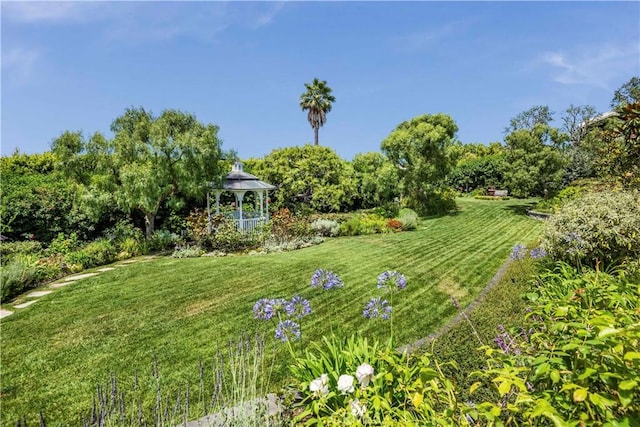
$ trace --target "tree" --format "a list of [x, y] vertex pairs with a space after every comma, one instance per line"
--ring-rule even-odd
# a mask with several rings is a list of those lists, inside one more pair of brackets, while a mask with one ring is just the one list
[[394, 165], [382, 154], [378, 152], [370, 152], [366, 153], [360, 153], [356, 155], [351, 163], [354, 171], [354, 177], [357, 188], [356, 195], [356, 206], [360, 208], [369, 208], [382, 206], [384, 203], [392, 202], [395, 198], [400, 196], [400, 191], [398, 181], [398, 172]]
[[417, 210], [422, 214], [433, 213], [440, 210], [444, 205], [440, 203], [443, 187], [443, 182], [452, 165], [452, 161], [448, 153], [448, 148], [453, 144], [458, 127], [450, 116], [440, 113], [432, 115], [421, 115], [400, 124], [386, 139], [382, 141], [381, 148], [398, 170], [402, 192], [407, 198], [407, 205]]
[[510, 120], [510, 125], [505, 129], [505, 133], [510, 133], [518, 130], [525, 129], [532, 130], [536, 124], [548, 125], [553, 119], [553, 112], [551, 112], [548, 106], [534, 106], [528, 110], [520, 113], [515, 117]]
[[640, 102], [623, 105], [619, 109], [619, 115], [613, 121], [613, 129], [603, 131], [603, 143], [600, 148], [597, 164], [602, 174], [621, 181], [626, 186], [640, 189]]
[[567, 136], [556, 129], [544, 124], [538, 124], [532, 129], [518, 129], [505, 137], [506, 147], [505, 177], [508, 183], [510, 191], [515, 195], [527, 197], [534, 195], [552, 196], [559, 190], [563, 176], [563, 168], [566, 160], [557, 147]]
[[311, 126], [314, 130], [314, 145], [319, 145], [318, 134], [319, 128], [325, 124], [326, 120], [326, 114], [331, 111], [332, 103], [335, 102], [335, 97], [331, 95], [332, 89], [327, 86], [325, 81], [321, 81], [316, 78], [309, 84], [305, 84], [306, 90], [300, 97], [300, 105], [303, 111], [308, 110], [308, 120]]
[[572, 145], [576, 146], [580, 144], [581, 140], [585, 137], [588, 132], [590, 123], [598, 115], [595, 109], [592, 105], [576, 106], [572, 104], [566, 109], [565, 114], [562, 118], [563, 124], [562, 130], [569, 136], [569, 140]]
[[634, 76], [628, 81], [615, 91], [610, 106], [615, 109], [616, 109], [627, 104], [631, 104], [640, 102], [640, 77]]
[[290, 147], [274, 150], [261, 161], [252, 160], [248, 163], [250, 172], [278, 187], [273, 194], [273, 207], [276, 209], [285, 207], [295, 211], [310, 209], [320, 212], [334, 212], [348, 209], [352, 204], [356, 189], [353, 178], [353, 171], [350, 164], [342, 159], [330, 147], [316, 147], [308, 144], [301, 147]]
[[[147, 238], [152, 236], [155, 228], [155, 220], [160, 208], [167, 203], [178, 208], [186, 197], [202, 197], [205, 193], [207, 184], [219, 176], [220, 143], [217, 136], [218, 127], [210, 124], [205, 126], [196, 120], [195, 116], [175, 110], [165, 110], [158, 118], [143, 109], [128, 108], [123, 115], [115, 119], [110, 127], [115, 137], [109, 141], [97, 133], [88, 141], [78, 144], [77, 138], [65, 134], [54, 142], [54, 150], [66, 161], [84, 159], [86, 165], [91, 165], [92, 169], [88, 179], [77, 173], [71, 173], [75, 168], [67, 171], [68, 176], [85, 185], [87, 198], [101, 201], [102, 207], [111, 201], [128, 212], [138, 211], [144, 215]], [[76, 160], [74, 164], [82, 163]]]

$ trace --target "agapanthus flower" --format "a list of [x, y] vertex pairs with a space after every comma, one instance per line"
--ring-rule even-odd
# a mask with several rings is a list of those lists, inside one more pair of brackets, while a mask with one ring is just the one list
[[390, 317], [392, 312], [392, 308], [387, 301], [377, 297], [373, 297], [365, 306], [363, 312], [363, 316], [369, 319], [373, 319], [377, 317], [381, 317], [387, 321]]
[[311, 281], [310, 286], [314, 288], [322, 287], [325, 290], [330, 290], [336, 288], [343, 288], [343, 283], [339, 276], [332, 271], [326, 270], [320, 268], [314, 272]]
[[356, 373], [356, 377], [362, 387], [367, 387], [369, 383], [373, 380], [374, 374], [374, 369], [370, 364], [364, 363], [357, 368]]
[[311, 313], [311, 309], [309, 301], [305, 299], [298, 295], [295, 295], [290, 301], [286, 302], [284, 307], [286, 312], [288, 316], [294, 316], [300, 319], [305, 316], [309, 315]]
[[354, 390], [354, 377], [350, 375], [344, 374], [339, 377], [337, 385], [337, 389], [343, 394], [352, 393]]
[[318, 378], [312, 380], [309, 386], [310, 391], [317, 397], [325, 396], [329, 392], [328, 387], [328, 378], [327, 374], [323, 374]]
[[255, 319], [266, 320], [270, 320], [275, 315], [275, 311], [271, 299], [264, 298], [257, 301], [254, 305], [253, 310]]
[[300, 339], [300, 335], [301, 333], [299, 324], [288, 319], [287, 320], [281, 321], [278, 324], [275, 331], [275, 338], [280, 340], [284, 342], [288, 340], [292, 341]]
[[543, 258], [547, 255], [547, 251], [542, 247], [536, 247], [530, 251], [530, 257], [533, 259], [538, 259]]
[[379, 289], [386, 288], [392, 291], [405, 289], [407, 281], [404, 275], [396, 271], [385, 271], [378, 276], [377, 286]]
[[519, 260], [524, 259], [525, 255], [526, 257], [527, 251], [526, 246], [525, 246], [521, 244], [518, 244], [514, 246], [510, 255], [510, 259], [513, 260]]

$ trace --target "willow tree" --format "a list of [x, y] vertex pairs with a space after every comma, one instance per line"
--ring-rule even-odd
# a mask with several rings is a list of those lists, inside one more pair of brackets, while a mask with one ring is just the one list
[[308, 120], [311, 126], [314, 130], [314, 146], [319, 144], [318, 134], [319, 128], [325, 124], [326, 120], [326, 114], [331, 111], [332, 103], [335, 102], [335, 97], [331, 95], [332, 89], [326, 85], [326, 81], [321, 81], [316, 78], [309, 84], [305, 84], [306, 90], [300, 97], [300, 105], [303, 111], [308, 110]]

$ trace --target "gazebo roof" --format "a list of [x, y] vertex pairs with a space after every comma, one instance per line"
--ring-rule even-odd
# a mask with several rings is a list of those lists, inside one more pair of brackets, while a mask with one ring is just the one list
[[255, 176], [243, 171], [242, 165], [240, 162], [236, 162], [232, 167], [232, 171], [227, 175], [222, 185], [222, 188], [214, 188], [218, 190], [241, 191], [271, 190], [277, 188], [274, 186], [260, 180]]

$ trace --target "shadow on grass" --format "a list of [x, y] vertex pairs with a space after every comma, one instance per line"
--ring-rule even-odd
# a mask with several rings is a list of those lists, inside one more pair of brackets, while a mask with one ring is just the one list
[[514, 214], [526, 216], [527, 215], [527, 211], [531, 210], [536, 204], [536, 202], [530, 202], [530, 203], [519, 205], [515, 205], [511, 204], [504, 207], [505, 210], [508, 210], [514, 213]]

